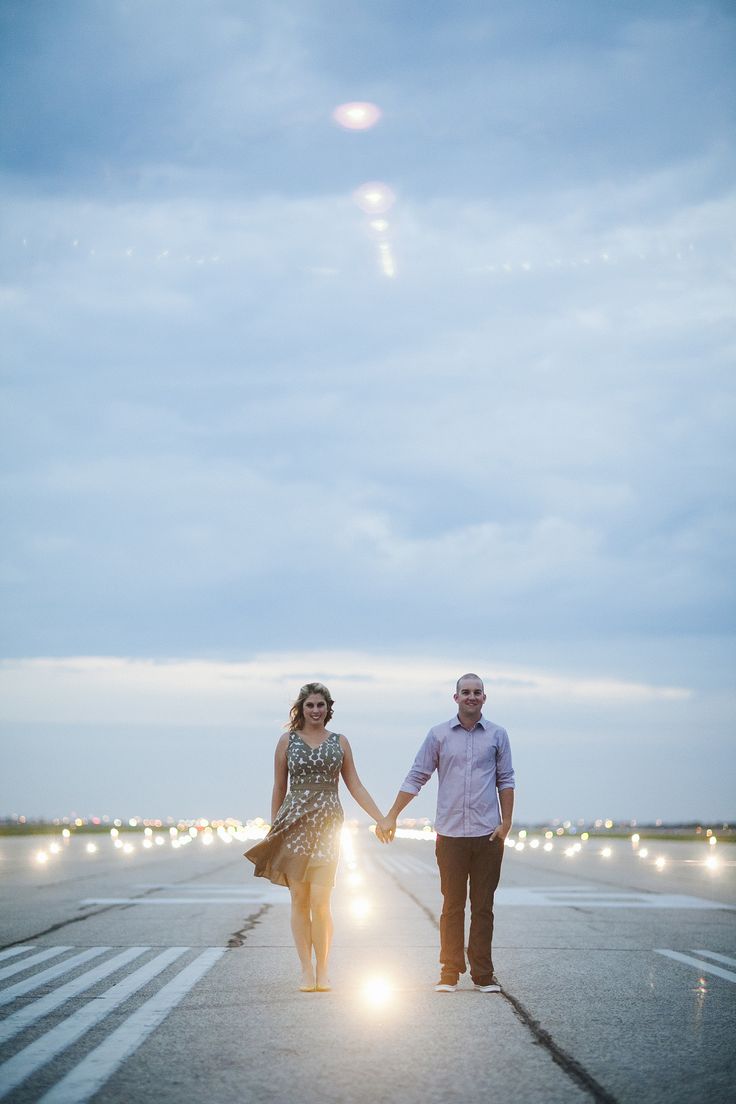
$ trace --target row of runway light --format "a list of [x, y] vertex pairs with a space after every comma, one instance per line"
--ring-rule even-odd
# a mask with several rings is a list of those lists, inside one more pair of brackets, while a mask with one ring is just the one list
[[[100, 842], [88, 841], [84, 846], [85, 854], [94, 855], [101, 851], [105, 842], [122, 855], [131, 855], [140, 851], [148, 851], [167, 846], [174, 850], [186, 848], [196, 840], [204, 846], [209, 846], [218, 841], [226, 844], [261, 839], [266, 835], [269, 827], [260, 817], [242, 824], [236, 821], [211, 823], [203, 819], [182, 827], [173, 826], [158, 831], [148, 826], [143, 829], [142, 838], [136, 834], [135, 842], [124, 838], [117, 826], [112, 827]], [[64, 828], [61, 833], [61, 841], [53, 841], [48, 847], [35, 851], [34, 860], [39, 865], [44, 865], [56, 857], [62, 855], [71, 842], [74, 833], [68, 828]]]
[[[346, 885], [351, 895], [348, 906], [350, 915], [357, 924], [364, 925], [372, 912], [372, 902], [365, 892], [365, 877], [360, 868], [355, 846], [356, 826], [344, 825], [341, 835], [341, 866], [346, 867], [346, 873], [341, 879], [341, 884]], [[376, 973], [366, 977], [359, 988], [365, 1004], [370, 1008], [377, 1010], [384, 1008], [394, 996], [395, 987], [385, 974]]]
[[[581, 833], [579, 840], [569, 843], [569, 836], [566, 840], [554, 839], [562, 832], [559, 828], [556, 833], [548, 830], [544, 833], [544, 837], [528, 836], [528, 832], [522, 828], [515, 836], [509, 835], [505, 841], [505, 846], [517, 852], [532, 851], [552, 852], [555, 848], [555, 843], [562, 843], [563, 848], [562, 852], [566, 859], [572, 859], [586, 851], [592, 851], [598, 841], [587, 832]], [[642, 841], [639, 833], [633, 833], [629, 840], [632, 852], [642, 861], [648, 861], [658, 871], [663, 871], [668, 864], [668, 859], [662, 854], [652, 856], [648, 846], [641, 846]], [[718, 842], [717, 837], [712, 833], [707, 836], [708, 849], [709, 853], [705, 859], [687, 859], [674, 861], [703, 866], [713, 874], [722, 869], [723, 863], [717, 857], [714, 850]], [[604, 861], [610, 861], [615, 855], [614, 848], [607, 844], [598, 848], [597, 854]]]
[[[103, 839], [117, 852], [124, 856], [168, 846], [175, 851], [185, 849], [197, 841], [203, 846], [210, 846], [218, 842], [228, 845], [235, 841], [243, 842], [261, 839], [267, 834], [269, 826], [261, 817], [243, 823], [232, 821], [211, 823], [204, 819], [159, 830], [147, 826], [134, 842], [123, 837], [119, 827], [112, 827]], [[517, 852], [550, 853], [561, 850], [566, 860], [593, 851], [599, 841], [586, 831], [573, 841], [559, 827], [556, 831], [546, 830], [542, 836], [531, 835], [525, 828], [506, 838], [504, 846]], [[669, 860], [662, 854], [654, 855], [642, 841], [639, 833], [633, 833], [629, 839], [631, 850], [640, 861], [646, 861], [660, 872], [671, 862], [701, 865], [712, 873], [720, 872], [725, 863], [716, 856], [717, 837], [709, 828], [707, 837], [707, 858]], [[345, 826], [343, 837], [343, 853], [348, 866], [348, 885], [354, 890], [362, 885], [364, 879], [357, 868], [353, 838], [354, 828]], [[47, 847], [36, 851], [34, 858], [37, 865], [43, 865], [63, 854], [74, 836], [69, 828], [63, 828], [60, 841], [55, 840]], [[397, 838], [434, 842], [436, 836], [428, 825], [421, 828], [398, 827], [396, 834]], [[353, 913], [358, 919], [366, 916], [371, 906], [363, 897], [357, 897], [353, 903]], [[615, 857], [615, 849], [606, 843], [596, 851], [601, 860], [609, 861]], [[104, 847], [103, 842], [87, 841], [84, 846], [85, 854], [95, 855]]]

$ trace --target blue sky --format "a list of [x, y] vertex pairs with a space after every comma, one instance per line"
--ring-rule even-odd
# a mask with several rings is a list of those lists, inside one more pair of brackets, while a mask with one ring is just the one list
[[[488, 714], [509, 729], [517, 761], [520, 812], [526, 816], [733, 817], [733, 509], [734, 11], [728, 3], [504, 4], [120, 3], [5, 3], [0, 11], [2, 255], [4, 503], [2, 668], [9, 766], [0, 786], [0, 812], [126, 811], [250, 816], [268, 807], [271, 748], [297, 686], [314, 675], [340, 687], [345, 708], [336, 715], [380, 804], [388, 805], [428, 725], [450, 714], [453, 673], [476, 668], [489, 680]], [[333, 108], [351, 99], [375, 102], [384, 114], [371, 131], [347, 132], [332, 121]], [[397, 197], [378, 230], [352, 197], [365, 181], [384, 181]], [[431, 794], [412, 807], [431, 814]]]

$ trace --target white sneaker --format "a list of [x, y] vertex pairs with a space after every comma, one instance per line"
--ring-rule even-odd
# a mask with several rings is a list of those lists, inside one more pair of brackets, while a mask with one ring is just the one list
[[500, 992], [501, 988], [497, 980], [494, 978], [490, 983], [483, 985], [476, 984], [475, 988], [477, 991], [485, 993]]
[[435, 992], [450, 993], [456, 991], [457, 987], [457, 983], [442, 982], [438, 982], [434, 988]]

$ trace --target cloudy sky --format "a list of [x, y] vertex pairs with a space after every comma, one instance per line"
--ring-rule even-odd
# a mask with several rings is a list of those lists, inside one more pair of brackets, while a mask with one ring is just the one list
[[[4, 760], [0, 813], [255, 816], [269, 809], [272, 749], [298, 685], [316, 676], [331, 685], [338, 704], [334, 725], [351, 737], [359, 771], [381, 805], [389, 805], [428, 726], [451, 715], [453, 678], [469, 668], [487, 678], [487, 714], [509, 729], [517, 767], [519, 817], [732, 818], [734, 758], [734, 133], [736, 12], [727, 0], [372, 2], [301, 0], [6, 1], [0, 6], [3, 394], [2, 688]], [[331, 113], [352, 100], [377, 104], [382, 116], [371, 129], [346, 130]], [[357, 201], [366, 182], [385, 200], [372, 210]], [[431, 787], [407, 811], [432, 815]]]

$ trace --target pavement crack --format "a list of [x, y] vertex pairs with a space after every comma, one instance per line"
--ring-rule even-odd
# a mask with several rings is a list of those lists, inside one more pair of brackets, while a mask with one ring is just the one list
[[237, 949], [243, 946], [247, 937], [247, 933], [252, 930], [258, 925], [265, 914], [269, 911], [272, 906], [268, 903], [264, 903], [257, 911], [246, 917], [242, 927], [231, 935], [227, 944], [227, 949]]
[[[502, 987], [500, 996], [509, 1003], [520, 1020], [533, 1036], [536, 1043], [544, 1048], [556, 1064], [577, 1084], [591, 1095], [596, 1104], [618, 1104], [615, 1097], [611, 1094], [574, 1058], [557, 1043], [549, 1032], [535, 1019], [518, 998], [514, 997], [506, 988]], [[429, 919], [435, 928], [439, 930], [439, 920], [435, 913], [412, 893], [393, 872], [384, 869], [385, 873], [392, 879], [401, 892], [411, 899]]]

